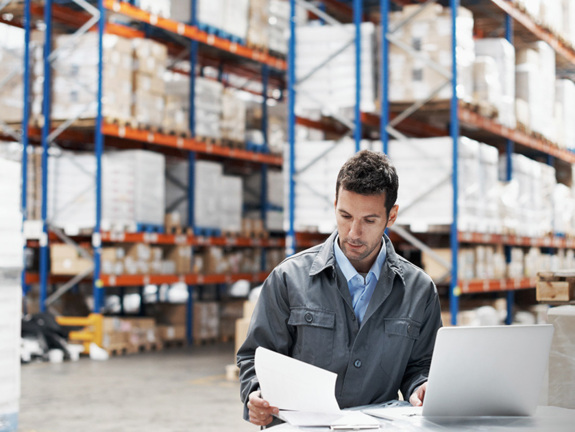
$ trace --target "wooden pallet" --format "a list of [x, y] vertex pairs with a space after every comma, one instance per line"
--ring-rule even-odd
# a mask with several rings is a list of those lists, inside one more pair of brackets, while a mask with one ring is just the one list
[[222, 146], [222, 143], [221, 139], [212, 137], [198, 136], [196, 138], [197, 140], [206, 144]]
[[239, 149], [243, 149], [245, 146], [245, 142], [241, 141], [224, 138], [224, 139], [221, 140], [222, 145], [226, 147]]
[[[103, 116], [103, 122], [109, 124], [113, 124], [118, 126], [129, 127], [136, 129], [140, 127], [137, 121], [133, 119], [125, 119]], [[77, 119], [68, 127], [72, 129], [90, 129], [95, 128], [97, 119], [95, 118], [87, 118], [83, 119]], [[44, 116], [35, 116], [30, 119], [30, 125], [35, 128], [42, 128], [44, 125]], [[51, 127], [55, 128], [59, 127], [65, 123], [68, 119], [51, 119]]]
[[163, 348], [166, 349], [175, 348], [179, 348], [187, 346], [187, 340], [183, 339], [173, 339], [171, 340], [163, 340]]

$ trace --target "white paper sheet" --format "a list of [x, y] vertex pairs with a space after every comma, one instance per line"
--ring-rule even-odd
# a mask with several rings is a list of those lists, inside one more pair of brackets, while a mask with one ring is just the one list
[[341, 411], [335, 397], [335, 387], [337, 374], [289, 357], [264, 348], [260, 347], [256, 349], [255, 367], [260, 386], [262, 397], [272, 405], [280, 409], [280, 418], [293, 425], [304, 426], [350, 425], [378, 428], [378, 422], [371, 417], [358, 411]]
[[255, 355], [255, 367], [260, 386], [262, 397], [272, 405], [283, 410], [303, 411], [321, 413], [339, 413], [340, 409], [335, 396], [335, 389], [337, 374], [258, 346]]

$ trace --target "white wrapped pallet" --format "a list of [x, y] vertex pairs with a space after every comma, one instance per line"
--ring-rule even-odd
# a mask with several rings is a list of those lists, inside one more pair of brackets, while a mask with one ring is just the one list
[[201, 160], [195, 162], [195, 188], [194, 195], [195, 227], [202, 229], [221, 229], [222, 222], [220, 208], [222, 187], [221, 186], [223, 175], [223, 168], [221, 164], [214, 162]]
[[224, 0], [223, 17], [223, 25], [222, 30], [234, 38], [239, 38], [244, 44], [248, 34], [248, 24], [250, 0]]
[[498, 109], [498, 121], [503, 125], [513, 129], [516, 125], [515, 114], [515, 49], [511, 43], [505, 39], [500, 38], [475, 39], [475, 52], [477, 56], [487, 56], [494, 59], [497, 67], [500, 92], [496, 106]]
[[217, 139], [221, 139], [221, 124], [222, 102], [223, 86], [220, 82], [212, 80], [206, 78], [198, 77], [195, 82], [195, 134], [199, 137], [205, 137]]
[[0, 88], [0, 120], [7, 123], [21, 122], [23, 113], [23, 96], [22, 73], [24, 46], [24, 31], [19, 28], [0, 23], [0, 32], [3, 36], [0, 39], [0, 76], [3, 84]]
[[[321, 112], [326, 115], [341, 114], [355, 107], [355, 44], [348, 44], [354, 34], [355, 26], [346, 24], [339, 26], [301, 26], [297, 28], [296, 40], [297, 44], [296, 79], [301, 80], [312, 72], [322, 60], [334, 54], [347, 44], [349, 45], [326, 65], [298, 85], [298, 97], [296, 101], [296, 111], [309, 110]], [[361, 110], [365, 112], [375, 112], [376, 83], [375, 26], [368, 22], [361, 24]]]
[[137, 0], [136, 5], [142, 9], [151, 13], [152, 14], [167, 18], [173, 15], [171, 9], [173, 3], [190, 3], [185, 1], [184, 2], [180, 1], [162, 0]]
[[95, 224], [95, 181], [96, 163], [95, 156], [91, 154], [77, 154], [70, 152], [63, 152], [58, 155], [51, 155], [48, 160], [48, 189], [47, 193], [48, 219], [49, 223], [57, 227], [65, 228], [68, 232], [73, 233], [83, 229], [92, 229]]
[[164, 222], [165, 188], [164, 180], [165, 162], [165, 156], [159, 153], [142, 150], [129, 150], [105, 153], [103, 161], [103, 183], [102, 224], [119, 225], [144, 225], [163, 226]]
[[0, 389], [0, 432], [16, 432], [18, 428], [18, 421], [20, 390], [20, 355], [22, 290], [18, 280], [11, 277], [6, 279], [0, 267], [0, 380], [1, 384]]
[[[439, 5], [432, 5], [418, 15], [409, 23], [392, 34], [401, 42], [419, 52], [419, 56], [415, 57], [404, 50], [394, 43], [390, 43], [389, 60], [389, 74], [390, 86], [389, 99], [393, 102], [409, 102], [426, 99], [442, 84], [448, 79], [425, 63], [424, 59], [431, 60], [450, 74], [452, 58], [451, 39], [451, 13], [449, 8], [444, 8]], [[475, 56], [473, 34], [473, 16], [469, 10], [459, 6], [458, 10], [457, 25], [458, 98], [471, 102], [473, 83], [473, 62]], [[392, 27], [412, 14], [418, 5], [404, 7], [401, 13], [390, 13], [390, 22]], [[443, 100], [451, 98], [451, 86], [446, 84], [433, 100]]]
[[563, 17], [563, 36], [566, 40], [568, 44], [575, 46], [575, 3], [570, 0], [562, 0], [562, 12], [561, 16]]
[[176, 212], [183, 227], [189, 226], [188, 219], [188, 201], [189, 167], [188, 160], [174, 159], [166, 159], [166, 177], [165, 184], [166, 210], [171, 213]]
[[575, 82], [565, 79], [556, 80], [556, 93], [555, 116], [557, 131], [557, 142], [560, 147], [566, 149], [571, 149], [575, 148], [575, 125], [573, 121], [575, 117]]
[[[397, 169], [400, 180], [400, 187], [398, 199], [399, 211], [398, 223], [409, 225], [415, 231], [428, 230], [431, 225], [451, 225], [453, 218], [452, 157], [453, 141], [449, 136], [425, 139], [413, 139], [398, 141], [390, 141], [389, 154]], [[493, 185], [497, 177], [497, 164], [493, 160], [492, 150], [482, 150], [484, 145], [464, 137], [459, 139], [458, 178], [459, 193], [458, 200], [458, 223], [461, 230], [492, 232], [499, 229], [496, 223], [487, 223], [486, 218], [488, 214], [493, 215], [495, 208], [485, 209], [485, 194], [497, 194], [498, 188]], [[481, 186], [482, 178], [488, 179], [486, 187]]]
[[22, 221], [20, 188], [18, 187], [21, 183], [21, 163], [17, 161], [4, 158], [0, 153], [0, 200], [2, 204], [0, 208], [0, 251], [0, 272], [4, 269], [18, 269], [22, 267], [23, 263], [23, 248], [24, 244], [22, 236]]
[[219, 194], [219, 211], [221, 219], [220, 228], [226, 232], [239, 233], [242, 228], [243, 198], [242, 200], [243, 181], [241, 177], [223, 175], [220, 182], [221, 190]]
[[[288, 43], [290, 31], [290, 2], [287, 0], [269, 0], [269, 26], [268, 33], [269, 41], [268, 45], [269, 49], [272, 53], [277, 53], [287, 55], [288, 51]], [[307, 10], [300, 6], [296, 6], [296, 20], [298, 26], [306, 25], [307, 20]]]
[[565, 185], [559, 183], [555, 185], [553, 193], [553, 233], [561, 235], [573, 235], [573, 230], [572, 221], [573, 221], [575, 210], [575, 199], [572, 194], [570, 188]]
[[478, 219], [479, 229], [480, 232], [496, 233], [501, 233], [503, 228], [499, 210], [500, 190], [500, 185], [498, 177], [498, 172], [499, 154], [497, 148], [486, 144], [480, 143], [479, 154], [480, 159], [479, 170], [479, 185], [481, 189], [479, 195], [480, 199], [479, 210], [482, 214]]
[[[296, 145], [296, 154], [295, 169], [298, 173], [295, 186], [295, 226], [297, 231], [318, 231], [324, 233], [331, 233], [335, 228], [334, 206], [335, 196], [335, 187], [338, 172], [347, 159], [355, 153], [355, 142], [347, 137], [338, 142], [332, 141], [298, 141]], [[284, 170], [285, 186], [284, 198], [288, 199], [288, 179], [287, 174], [289, 170], [286, 166]], [[308, 169], [303, 169], [320, 156], [322, 157]], [[288, 209], [287, 201], [283, 208]], [[283, 217], [288, 218], [287, 210]], [[283, 159], [289, 161], [287, 154]], [[288, 220], [283, 223], [287, 226]]]

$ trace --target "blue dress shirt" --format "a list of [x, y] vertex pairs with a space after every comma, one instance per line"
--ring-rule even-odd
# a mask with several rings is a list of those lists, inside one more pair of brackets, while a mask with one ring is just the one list
[[338, 243], [339, 236], [336, 236], [334, 248], [336, 261], [347, 281], [349, 290], [351, 295], [354, 312], [360, 324], [361, 324], [376, 285], [380, 276], [381, 270], [386, 257], [386, 252], [385, 243], [382, 239], [382, 245], [379, 253], [376, 259], [365, 278], [360, 274], [356, 270], [342, 251]]

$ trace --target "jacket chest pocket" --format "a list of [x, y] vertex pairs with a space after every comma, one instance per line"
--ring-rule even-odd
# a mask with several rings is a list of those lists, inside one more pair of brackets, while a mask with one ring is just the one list
[[411, 353], [414, 344], [419, 337], [421, 325], [418, 323], [408, 318], [398, 318], [394, 319], [384, 319], [384, 339], [382, 347], [385, 348], [381, 358], [381, 367], [385, 370], [399, 366], [402, 371], [405, 366]]
[[295, 358], [314, 365], [325, 368], [330, 364], [332, 358], [334, 346], [335, 324], [335, 312], [310, 308], [300, 307], [291, 309], [288, 324], [296, 328], [296, 337], [294, 342], [293, 355]]

